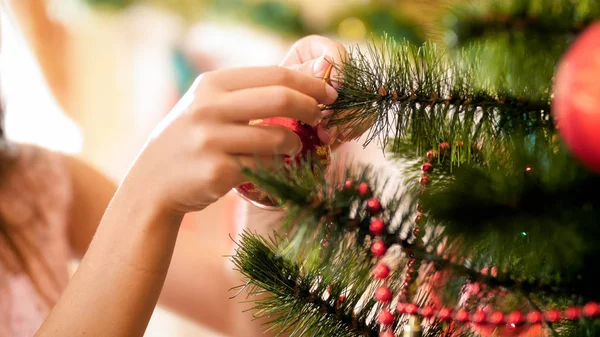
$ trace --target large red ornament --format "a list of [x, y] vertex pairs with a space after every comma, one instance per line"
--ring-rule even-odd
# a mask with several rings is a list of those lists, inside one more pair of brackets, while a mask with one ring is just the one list
[[564, 56], [560, 63], [555, 76], [554, 95], [552, 105], [552, 112], [558, 129], [567, 146], [580, 161], [596, 172], [600, 172], [600, 120], [600, 72], [600, 22], [593, 24], [580, 35]]
[[[299, 164], [304, 159], [310, 158], [311, 163], [314, 168], [317, 164], [322, 172], [326, 172], [330, 163], [330, 147], [322, 143], [318, 137], [316, 129], [299, 121], [293, 119], [281, 117], [268, 118], [250, 121], [250, 125], [263, 126], [280, 126], [290, 130], [298, 135], [302, 143], [302, 148], [300, 154], [293, 158], [288, 156], [284, 156], [285, 163], [291, 165]], [[277, 201], [253, 183], [248, 182], [237, 186], [234, 191], [252, 204], [260, 208], [270, 210], [275, 210], [281, 208]]]

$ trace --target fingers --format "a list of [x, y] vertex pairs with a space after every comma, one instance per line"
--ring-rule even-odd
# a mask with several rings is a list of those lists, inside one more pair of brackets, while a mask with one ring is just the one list
[[327, 104], [333, 103], [337, 98], [337, 91], [332, 87], [315, 77], [293, 70], [280, 67], [255, 67], [253, 68], [237, 68], [225, 69], [205, 74], [202, 81], [206, 82], [210, 86], [217, 86], [223, 90], [228, 91], [233, 91], [252, 88], [271, 86], [283, 86], [300, 92], [313, 98], [320, 103]]
[[198, 137], [195, 141], [200, 150], [211, 151], [219, 150], [224, 153], [232, 155], [265, 156], [279, 156], [283, 155], [294, 156], [300, 153], [302, 147], [302, 143], [299, 137], [294, 133], [282, 127], [276, 126], [260, 126], [238, 125], [233, 124], [229, 125], [214, 125], [202, 127], [197, 131]]
[[283, 86], [269, 86], [263, 87], [239, 90], [225, 95], [218, 102], [212, 102], [218, 106], [214, 111], [220, 115], [214, 117], [223, 120], [247, 123], [249, 120], [274, 117], [287, 117], [302, 121], [313, 126], [318, 125], [322, 119], [322, 113], [315, 99], [307, 95]]

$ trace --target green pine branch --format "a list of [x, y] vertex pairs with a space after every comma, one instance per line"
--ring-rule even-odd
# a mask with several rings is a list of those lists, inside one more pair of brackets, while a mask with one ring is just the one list
[[[503, 60], [480, 58], [481, 50], [492, 47], [476, 45], [462, 50], [456, 55], [448, 54], [433, 44], [427, 43], [420, 47], [404, 42], [397, 43], [389, 38], [381, 45], [369, 44], [365, 52], [359, 48], [352, 50], [347, 61], [338, 66], [340, 77], [339, 97], [336, 102], [325, 108], [335, 110], [328, 121], [335, 125], [345, 125], [349, 129], [357, 129], [362, 126], [375, 123], [368, 133], [365, 145], [378, 138], [385, 147], [389, 137], [409, 139], [414, 149], [421, 153], [444, 142], [480, 143], [517, 130], [534, 130], [541, 127], [550, 130], [554, 127], [548, 113], [550, 109], [550, 81], [539, 81], [539, 68], [535, 69], [537, 76], [532, 76], [530, 81], [515, 80], [510, 76], [510, 64], [502, 64]], [[492, 64], [509, 66], [505, 71], [490, 75], [488, 67]]]
[[550, 41], [557, 43], [560, 38], [563, 46], [586, 27], [594, 21], [600, 19], [600, 3], [595, 0], [474, 0], [476, 1], [459, 2], [448, 10], [443, 18], [443, 24], [446, 28], [445, 39], [449, 46], [466, 45], [474, 40], [494, 38], [501, 35], [514, 40], [517, 39], [532, 43], [542, 42], [546, 44]]

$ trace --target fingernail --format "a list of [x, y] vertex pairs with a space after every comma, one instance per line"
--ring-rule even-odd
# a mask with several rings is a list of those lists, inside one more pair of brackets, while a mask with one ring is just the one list
[[329, 103], [332, 103], [337, 99], [338, 95], [338, 93], [335, 88], [327, 84], [326, 85], [326, 93], [327, 97], [332, 101]]
[[313, 64], [313, 75], [316, 76], [321, 76], [321, 75], [329, 65], [330, 64], [327, 59], [327, 55], [325, 54], [324, 54], [316, 60]]

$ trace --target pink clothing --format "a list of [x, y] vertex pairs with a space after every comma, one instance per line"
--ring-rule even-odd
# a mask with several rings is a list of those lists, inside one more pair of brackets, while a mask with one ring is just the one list
[[17, 159], [0, 177], [0, 337], [29, 337], [33, 336], [66, 286], [69, 278], [68, 265], [71, 255], [67, 229], [68, 217], [71, 200], [71, 191], [69, 171], [61, 155], [32, 146], [20, 146]]

